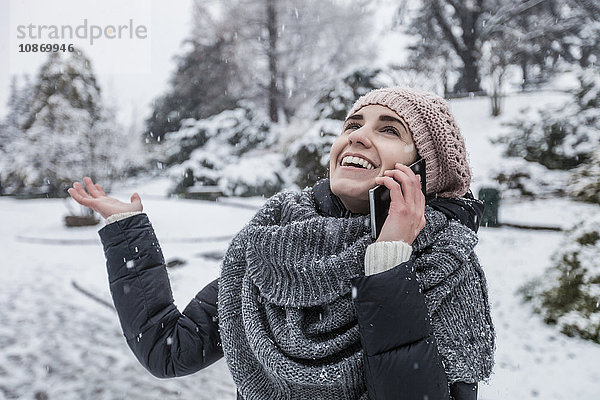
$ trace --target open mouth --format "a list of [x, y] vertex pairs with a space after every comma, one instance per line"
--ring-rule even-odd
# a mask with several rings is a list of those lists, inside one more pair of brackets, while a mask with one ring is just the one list
[[340, 164], [342, 167], [352, 167], [362, 169], [370, 170], [375, 169], [375, 166], [374, 166], [369, 162], [368, 161], [358, 157], [352, 156], [347, 156], [342, 159], [342, 160]]

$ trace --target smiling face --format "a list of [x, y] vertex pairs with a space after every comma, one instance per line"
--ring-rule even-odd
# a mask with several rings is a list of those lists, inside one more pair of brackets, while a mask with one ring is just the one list
[[394, 169], [397, 162], [408, 165], [416, 161], [417, 153], [412, 137], [401, 118], [397, 113], [382, 105], [368, 105], [361, 108], [346, 119], [342, 132], [332, 145], [330, 152], [329, 174], [331, 191], [338, 196], [346, 208], [355, 213], [367, 214], [369, 210], [368, 190], [376, 186], [375, 177], [382, 176], [386, 170]]

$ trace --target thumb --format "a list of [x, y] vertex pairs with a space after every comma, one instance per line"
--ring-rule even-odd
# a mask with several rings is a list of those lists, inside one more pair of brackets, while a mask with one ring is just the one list
[[133, 193], [130, 199], [130, 202], [133, 203], [140, 203], [141, 206], [141, 199], [137, 192], [136, 192], [134, 193]]

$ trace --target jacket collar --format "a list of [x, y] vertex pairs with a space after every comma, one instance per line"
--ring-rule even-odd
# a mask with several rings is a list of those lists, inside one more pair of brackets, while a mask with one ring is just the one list
[[362, 214], [357, 213], [353, 213], [347, 209], [345, 207], [340, 199], [331, 191], [329, 183], [329, 178], [323, 178], [316, 183], [313, 187], [313, 194], [316, 206], [318, 211], [321, 215], [333, 217], [354, 217]]
[[[477, 233], [479, 227], [484, 208], [484, 204], [481, 200], [475, 199], [470, 190], [464, 196], [457, 198], [447, 198], [428, 196], [425, 203], [436, 210], [441, 212], [449, 219], [457, 220]], [[353, 213], [345, 208], [339, 197], [331, 192], [329, 182], [329, 178], [323, 178], [316, 183], [313, 187], [313, 195], [318, 211], [321, 215], [335, 217], [354, 217], [362, 214], [357, 213]]]

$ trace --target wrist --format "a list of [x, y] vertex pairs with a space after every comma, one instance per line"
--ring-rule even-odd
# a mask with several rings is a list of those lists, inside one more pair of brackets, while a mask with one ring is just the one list
[[411, 246], [414, 241], [414, 237], [409, 239], [410, 238], [402, 237], [392, 238], [388, 235], [380, 234], [380, 236], [376, 239], [375, 243], [388, 242], [403, 242]]
[[129, 217], [135, 215], [142, 213], [142, 211], [132, 211], [128, 212], [125, 212], [113, 214], [106, 217], [106, 224], [109, 224]]
[[412, 246], [402, 241], [381, 241], [383, 242], [370, 244], [366, 249], [365, 258], [365, 275], [372, 275], [389, 270], [397, 265], [409, 260], [412, 253]]

